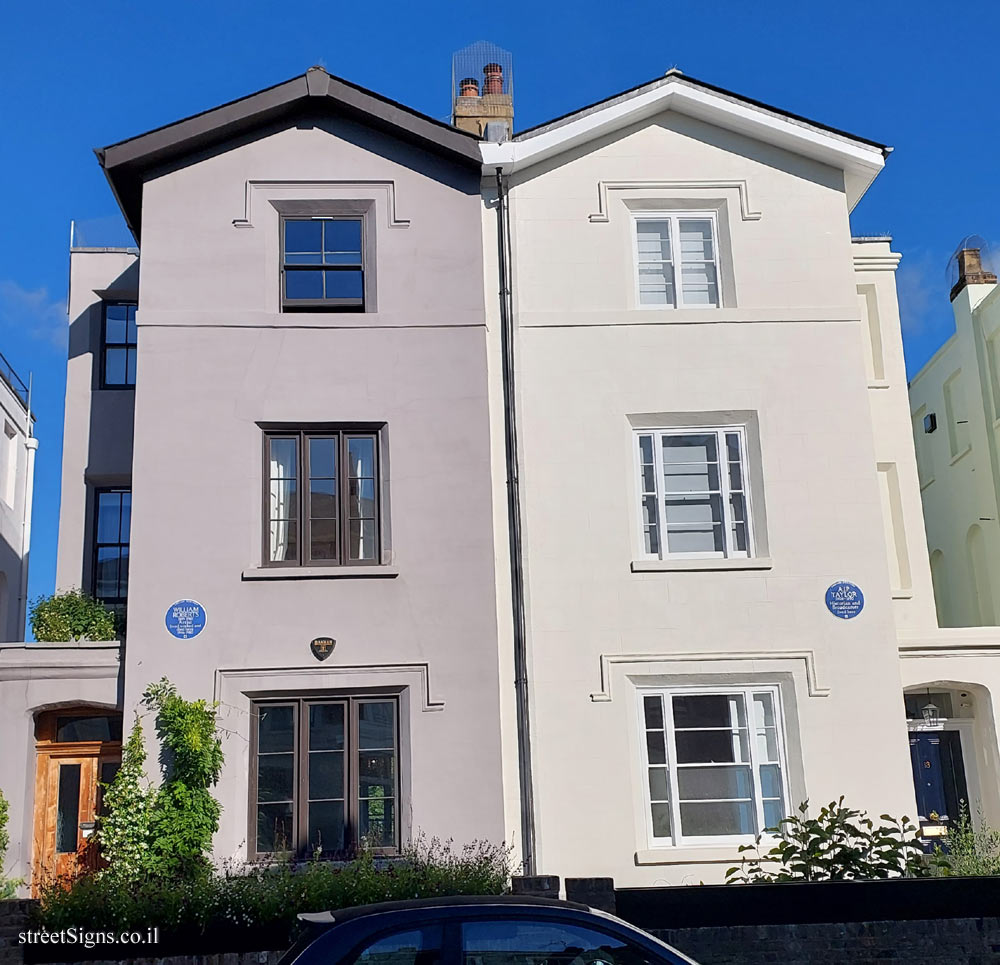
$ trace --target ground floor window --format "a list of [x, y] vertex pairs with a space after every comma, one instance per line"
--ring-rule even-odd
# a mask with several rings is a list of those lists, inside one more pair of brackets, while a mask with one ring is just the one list
[[787, 812], [786, 771], [779, 691], [776, 687], [720, 689], [644, 689], [640, 691], [640, 711], [647, 800], [647, 829], [651, 840], [658, 845], [693, 843], [753, 836], [776, 824]]
[[252, 856], [287, 854], [333, 857], [343, 855], [363, 844], [378, 850], [393, 851], [399, 847], [399, 805], [398, 700], [394, 697], [273, 698], [252, 704], [249, 849]]

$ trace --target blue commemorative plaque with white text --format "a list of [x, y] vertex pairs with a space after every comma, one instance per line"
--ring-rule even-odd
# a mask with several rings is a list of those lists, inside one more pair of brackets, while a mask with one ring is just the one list
[[207, 620], [205, 609], [198, 602], [191, 600], [180, 600], [171, 605], [166, 612], [165, 623], [167, 630], [175, 637], [179, 639], [189, 639], [198, 635], [205, 627]]
[[843, 619], [851, 619], [859, 615], [864, 606], [864, 597], [860, 587], [848, 581], [842, 581], [833, 584], [827, 589], [825, 597], [826, 606], [835, 617]]

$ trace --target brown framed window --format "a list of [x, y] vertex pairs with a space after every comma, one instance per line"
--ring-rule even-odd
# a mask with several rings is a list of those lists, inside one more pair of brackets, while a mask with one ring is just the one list
[[393, 696], [272, 699], [253, 702], [251, 717], [251, 749], [249, 850], [252, 857], [282, 854], [334, 857], [347, 855], [362, 844], [389, 854], [399, 848], [399, 777], [398, 700]]
[[312, 216], [308, 217], [284, 217], [281, 222], [282, 282], [282, 311], [365, 311], [365, 219], [358, 216]]
[[379, 432], [375, 429], [267, 430], [264, 436], [264, 563], [271, 566], [377, 564], [380, 560]]

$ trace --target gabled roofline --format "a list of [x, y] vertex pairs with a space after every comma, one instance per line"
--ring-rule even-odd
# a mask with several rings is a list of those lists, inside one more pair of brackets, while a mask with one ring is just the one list
[[481, 144], [485, 174], [501, 166], [506, 174], [524, 170], [537, 163], [669, 109], [692, 116], [816, 160], [844, 171], [849, 206], [853, 208], [881, 169], [892, 147], [833, 128], [682, 74], [674, 68], [665, 75], [568, 114], [519, 133], [510, 142]]
[[480, 165], [479, 138], [329, 73], [321, 67], [312, 67], [304, 74], [249, 95], [99, 149], [94, 150], [132, 233], [138, 238], [141, 225], [141, 200], [143, 179], [152, 168], [174, 161], [304, 109], [325, 110], [343, 115], [463, 165]]

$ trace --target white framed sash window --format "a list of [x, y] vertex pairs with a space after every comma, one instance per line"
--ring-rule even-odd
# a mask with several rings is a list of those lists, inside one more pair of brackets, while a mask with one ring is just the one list
[[636, 305], [641, 308], [718, 308], [722, 305], [718, 253], [718, 232], [716, 212], [645, 212], [634, 216], [635, 292]]
[[742, 843], [773, 827], [788, 814], [787, 770], [779, 687], [773, 686], [721, 688], [640, 688], [638, 705], [644, 779], [646, 830], [651, 846]]
[[671, 559], [751, 558], [755, 555], [748, 478], [746, 429], [742, 425], [706, 428], [641, 429], [634, 432], [634, 450], [638, 505], [639, 547], [644, 559]]

